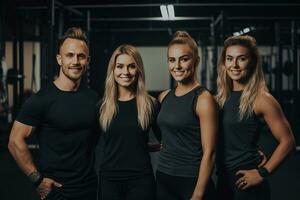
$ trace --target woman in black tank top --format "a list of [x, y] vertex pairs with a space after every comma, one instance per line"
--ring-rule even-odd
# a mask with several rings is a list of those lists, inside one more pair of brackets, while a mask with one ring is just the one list
[[158, 118], [158, 125], [161, 131], [162, 137], [162, 147], [159, 158], [157, 170], [157, 200], [212, 200], [215, 194], [214, 189], [214, 185], [211, 179], [211, 174], [214, 166], [215, 156], [215, 149], [217, 129], [217, 105], [213, 97], [205, 88], [201, 87], [196, 77], [196, 68], [199, 63], [198, 48], [196, 42], [187, 32], [177, 31], [173, 39], [169, 44], [168, 49], [168, 60], [169, 70], [176, 83], [176, 88], [171, 90], [165, 91], [160, 94], [159, 99], [161, 103], [161, 109]]
[[[222, 111], [221, 112], [220, 129], [221, 133], [218, 148], [217, 160], [218, 182], [218, 195], [220, 199], [243, 200], [266, 200], [270, 199], [269, 185], [266, 179], [279, 165], [289, 153], [295, 147], [295, 143], [292, 131], [278, 103], [268, 91], [260, 62], [260, 58], [255, 39], [250, 36], [232, 36], [225, 41], [218, 68], [218, 76], [217, 81], [218, 91], [216, 98]], [[278, 145], [270, 158], [263, 166], [259, 166], [260, 161], [260, 157], [258, 153], [258, 138], [264, 124], [268, 125], [273, 135], [278, 140]]]

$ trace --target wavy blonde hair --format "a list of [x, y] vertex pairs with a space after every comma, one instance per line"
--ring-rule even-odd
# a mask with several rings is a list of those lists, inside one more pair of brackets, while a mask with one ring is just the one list
[[226, 39], [224, 43], [224, 47], [221, 54], [218, 64], [217, 91], [216, 99], [220, 107], [223, 108], [225, 102], [230, 96], [232, 90], [233, 84], [231, 79], [227, 75], [225, 66], [226, 52], [228, 47], [236, 45], [245, 47], [249, 50], [250, 56], [250, 60], [248, 73], [247, 78], [247, 83], [243, 91], [240, 99], [239, 110], [240, 120], [249, 117], [253, 114], [253, 110], [254, 102], [258, 94], [263, 91], [268, 91], [265, 80], [263, 72], [261, 65], [260, 56], [257, 47], [255, 38], [247, 35], [242, 36], [232, 36]]
[[116, 66], [116, 60], [118, 56], [122, 54], [126, 54], [132, 57], [137, 67], [137, 78], [134, 89], [136, 99], [138, 115], [138, 119], [139, 123], [143, 130], [145, 130], [150, 126], [153, 110], [153, 102], [152, 98], [148, 94], [145, 88], [145, 75], [143, 62], [140, 54], [134, 46], [126, 44], [123, 44], [116, 49], [113, 53], [110, 59], [108, 66], [106, 79], [105, 83], [105, 87], [104, 96], [101, 102], [100, 112], [100, 116], [99, 120], [101, 127], [104, 131], [108, 130], [114, 117], [115, 117], [118, 111], [118, 106], [117, 102], [118, 98], [118, 86], [114, 78], [114, 70]]

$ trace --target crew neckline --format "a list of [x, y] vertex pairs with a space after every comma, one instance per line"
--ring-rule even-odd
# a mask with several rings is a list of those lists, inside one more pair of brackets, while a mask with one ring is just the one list
[[62, 93], [77, 93], [80, 89], [82, 87], [82, 83], [80, 83], [79, 88], [78, 86], [77, 90], [73, 91], [68, 91], [62, 90], [56, 86], [56, 85], [53, 80], [51, 83], [54, 88], [58, 91]]
[[130, 102], [136, 99], [136, 97], [134, 97], [128, 100], [119, 100], [118, 98], [117, 102], [122, 103]]

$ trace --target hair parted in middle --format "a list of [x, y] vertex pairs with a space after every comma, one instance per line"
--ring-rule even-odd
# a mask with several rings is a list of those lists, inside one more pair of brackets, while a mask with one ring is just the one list
[[126, 44], [123, 44], [116, 49], [113, 53], [110, 59], [108, 66], [106, 79], [105, 84], [105, 89], [103, 98], [101, 102], [100, 113], [100, 117], [99, 121], [102, 129], [107, 132], [113, 119], [116, 115], [118, 111], [118, 107], [117, 103], [118, 97], [118, 86], [115, 80], [114, 75], [114, 70], [116, 66], [116, 60], [119, 55], [126, 54], [132, 57], [136, 65], [137, 69], [137, 78], [134, 89], [136, 99], [138, 114], [138, 119], [139, 123], [143, 130], [147, 129], [151, 123], [153, 110], [153, 101], [151, 97], [147, 92], [145, 86], [145, 75], [143, 62], [140, 54], [134, 46]]
[[224, 41], [224, 47], [221, 54], [218, 65], [217, 92], [216, 99], [220, 107], [223, 108], [225, 102], [230, 96], [233, 86], [232, 80], [228, 76], [226, 70], [225, 64], [226, 54], [228, 47], [235, 46], [243, 46], [249, 50], [250, 58], [249, 68], [247, 76], [247, 82], [242, 94], [239, 107], [240, 120], [247, 117], [251, 116], [253, 113], [253, 105], [256, 98], [259, 93], [263, 91], [268, 91], [265, 80], [261, 64], [260, 57], [255, 38], [247, 35], [242, 36], [232, 36], [228, 38]]

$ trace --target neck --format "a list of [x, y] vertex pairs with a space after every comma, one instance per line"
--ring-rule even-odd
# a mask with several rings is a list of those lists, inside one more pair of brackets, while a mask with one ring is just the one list
[[238, 82], [233, 82], [233, 86], [232, 90], [235, 91], [241, 91], [245, 88], [245, 84]]
[[135, 94], [132, 89], [124, 87], [118, 87], [118, 100], [125, 101], [130, 100], [135, 97]]
[[54, 83], [60, 90], [65, 91], [77, 91], [80, 85], [81, 79], [79, 79], [76, 81], [74, 81], [70, 79], [64, 78], [61, 76], [59, 76], [54, 82]]
[[183, 83], [184, 82], [179, 82], [178, 81], [176, 90], [183, 92], [188, 91], [189, 91], [197, 86], [201, 85], [200, 84], [197, 80], [193, 79], [192, 81]]

